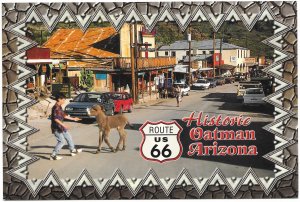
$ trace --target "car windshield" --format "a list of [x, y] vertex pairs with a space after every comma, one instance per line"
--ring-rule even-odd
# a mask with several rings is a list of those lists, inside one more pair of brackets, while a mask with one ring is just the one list
[[185, 84], [176, 84], [176, 86], [179, 86], [181, 88], [187, 88], [187, 85]]
[[246, 92], [246, 94], [263, 94], [263, 89], [247, 89]]
[[259, 87], [262, 85], [260, 84], [247, 84], [245, 85], [246, 84], [241, 85], [240, 89], [241, 88], [245, 89], [250, 88]]
[[74, 102], [102, 102], [103, 96], [102, 94], [88, 93], [83, 93], [85, 94], [80, 94], [80, 95], [74, 98]]
[[114, 100], [121, 100], [125, 98], [125, 94], [117, 93], [112, 93], [111, 95], [110, 93], [110, 98]]
[[206, 83], [206, 80], [198, 80], [197, 83]]

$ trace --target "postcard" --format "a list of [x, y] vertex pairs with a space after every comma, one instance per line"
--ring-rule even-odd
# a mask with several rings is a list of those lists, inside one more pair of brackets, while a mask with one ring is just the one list
[[2, 10], [3, 171], [3, 195], [5, 200], [15, 200], [152, 199], [227, 199], [298, 198], [298, 154], [297, 47], [296, 2], [272, 2], [268, 1], [238, 2], [118, 2], [75, 2], [61, 3], [48, 1], [39, 3], [2, 3]]

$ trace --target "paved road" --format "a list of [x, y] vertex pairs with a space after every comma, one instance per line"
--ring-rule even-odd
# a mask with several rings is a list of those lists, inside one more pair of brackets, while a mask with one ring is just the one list
[[[181, 135], [181, 140], [185, 148], [182, 156], [179, 160], [162, 164], [145, 160], [140, 156], [139, 149], [142, 140], [142, 136], [138, 129], [146, 120], [155, 121], [163, 120], [170, 121], [174, 119], [181, 120], [182, 117], [187, 116], [193, 111], [202, 111], [209, 114], [225, 114], [231, 116], [235, 116], [241, 114], [249, 116], [253, 118], [253, 124], [249, 126], [256, 129], [257, 140], [255, 144], [260, 148], [259, 153], [262, 154], [272, 149], [273, 136], [260, 128], [272, 121], [273, 117], [269, 113], [265, 112], [266, 108], [244, 109], [241, 104], [235, 101], [236, 86], [233, 84], [228, 84], [216, 88], [203, 91], [191, 91], [190, 96], [184, 97], [180, 107], [176, 107], [176, 103], [175, 99], [169, 99], [151, 106], [141, 105], [134, 108], [134, 113], [126, 113], [131, 123], [134, 123], [135, 129], [127, 129], [128, 138], [126, 151], [114, 153], [108, 151], [104, 151], [99, 154], [94, 154], [98, 140], [98, 129], [95, 124], [79, 123], [68, 122], [71, 127], [70, 132], [77, 147], [83, 148], [84, 152], [74, 157], [70, 157], [67, 147], [62, 148], [61, 154], [64, 158], [59, 161], [50, 161], [49, 156], [52, 151], [56, 141], [50, 130], [50, 121], [46, 119], [33, 120], [28, 123], [41, 130], [29, 137], [30, 152], [41, 158], [40, 160], [29, 166], [29, 179], [34, 178], [43, 178], [51, 168], [56, 171], [60, 178], [74, 178], [78, 177], [81, 171], [86, 168], [94, 178], [106, 178], [111, 176], [117, 167], [119, 168], [127, 178], [136, 177], [140, 178], [144, 176], [151, 167], [157, 172], [160, 178], [169, 177], [176, 177], [183, 168], [187, 168], [191, 175], [196, 177], [200, 176], [205, 177], [209, 177], [216, 168], [220, 168], [227, 177], [244, 175], [250, 166], [254, 168], [255, 172], [260, 176], [273, 176], [272, 164], [260, 157], [251, 159], [242, 157], [236, 158], [218, 158], [214, 157], [206, 158], [188, 158], [186, 154], [189, 142], [188, 132], [184, 131]], [[117, 131], [112, 131], [110, 139], [112, 144], [116, 146], [118, 139]], [[103, 143], [103, 150], [108, 147]]]

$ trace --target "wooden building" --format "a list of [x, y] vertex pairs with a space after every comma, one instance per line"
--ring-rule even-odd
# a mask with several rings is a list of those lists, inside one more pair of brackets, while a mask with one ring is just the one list
[[[93, 91], [131, 91], [131, 79], [130, 30], [133, 26], [125, 24], [118, 33], [113, 27], [88, 28], [84, 33], [81, 29], [57, 29], [52, 35], [43, 45], [43, 49], [51, 51], [47, 58], [52, 62], [47, 65], [50, 67], [56, 67], [62, 72], [63, 76], [71, 78], [80, 77], [82, 70], [92, 70], [94, 77], [94, 82]], [[175, 57], [155, 57], [155, 33], [146, 31], [143, 25], [137, 25], [136, 35], [138, 50], [138, 55], [134, 56], [136, 63], [137, 78], [141, 91], [146, 90], [154, 84], [154, 77], [159, 74], [165, 73], [171, 75], [172, 69], [176, 63]], [[58, 64], [52, 64], [54, 60]], [[40, 55], [40, 58], [45, 57]], [[135, 43], [134, 36], [133, 43]]]

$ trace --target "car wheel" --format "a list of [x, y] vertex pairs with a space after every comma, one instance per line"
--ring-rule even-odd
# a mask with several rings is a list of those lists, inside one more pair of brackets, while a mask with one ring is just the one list
[[128, 110], [128, 111], [130, 114], [133, 110], [133, 106], [131, 104]]

